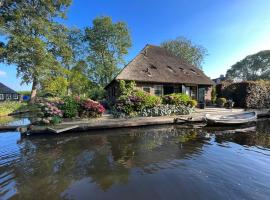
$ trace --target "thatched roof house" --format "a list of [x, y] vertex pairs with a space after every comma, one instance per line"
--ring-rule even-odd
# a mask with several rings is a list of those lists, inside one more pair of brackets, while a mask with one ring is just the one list
[[129, 64], [125, 66], [122, 70], [115, 78], [112, 82], [105, 87], [107, 94], [108, 98], [113, 100], [117, 95], [117, 84], [119, 80], [134, 81], [136, 82], [138, 88], [150, 93], [157, 95], [164, 95], [169, 94], [175, 92], [180, 92], [187, 93], [195, 99], [200, 101], [209, 100], [209, 97], [207, 97], [207, 90], [209, 93], [209, 88], [214, 84], [211, 79], [204, 74], [201, 70], [194, 66], [189, 65], [184, 62], [179, 58], [173, 55], [165, 49], [161, 47], [151, 45], [147, 45]]
[[15, 91], [8, 87], [2, 83], [0, 81], [0, 101], [11, 100], [19, 100], [19, 94]]

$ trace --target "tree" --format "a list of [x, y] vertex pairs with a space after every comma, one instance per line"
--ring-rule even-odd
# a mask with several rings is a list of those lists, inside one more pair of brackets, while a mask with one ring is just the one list
[[72, 55], [70, 61], [71, 62], [65, 63], [65, 68], [71, 72], [69, 73], [68, 73], [66, 77], [68, 82], [67, 90], [67, 94], [70, 95], [71, 93], [75, 94], [86, 93], [86, 90], [82, 88], [88, 88], [89, 84], [87, 67], [86, 58], [86, 46], [84, 42], [83, 43], [84, 38], [84, 34], [81, 30], [76, 28], [71, 28], [68, 32], [67, 42], [70, 47], [72, 50]]
[[86, 63], [82, 60], [80, 60], [77, 64], [77, 65], [73, 67], [70, 71], [69, 80], [69, 86], [71, 91], [73, 95], [78, 95], [78, 96], [82, 95], [84, 96], [89, 93], [89, 90], [94, 87], [93, 86], [92, 82], [89, 80], [88, 75], [88, 67]]
[[169, 51], [174, 55], [180, 58], [188, 64], [193, 65], [201, 69], [202, 69], [202, 64], [204, 59], [207, 54], [207, 50], [202, 46], [194, 44], [189, 40], [183, 37], [179, 37], [173, 40], [168, 40], [162, 43], [161, 42], [161, 46], [165, 48]]
[[246, 81], [247, 80], [254, 80], [252, 81], [259, 80], [270, 80], [270, 50], [264, 50], [266, 51], [261, 51], [255, 54], [247, 56], [247, 57], [233, 65], [228, 71], [227, 69], [226, 78], [229, 79], [237, 79]]
[[92, 75], [92, 80], [103, 87], [107, 85], [115, 76], [119, 71], [119, 65], [124, 63], [123, 56], [128, 53], [128, 48], [131, 47], [131, 41], [129, 32], [126, 23], [122, 22], [113, 23], [111, 17], [99, 17], [93, 20], [93, 27], [87, 27], [85, 30], [85, 39], [88, 44], [88, 59], [90, 67], [90, 71]]
[[22, 78], [22, 82], [27, 84], [32, 83], [31, 100], [33, 102], [36, 96], [38, 86], [41, 80], [46, 76], [56, 73], [62, 65], [62, 63], [67, 63], [70, 58], [71, 54], [70, 48], [66, 42], [66, 28], [62, 25], [56, 22], [55, 18], [65, 18], [66, 11], [72, 0], [59, 0], [55, 1], [39, 0], [22, 0], [4, 0], [0, 8], [0, 24], [1, 32], [4, 33], [7, 38], [7, 43], [5, 46], [5, 61], [9, 64], [15, 64], [17, 67], [17, 75]]

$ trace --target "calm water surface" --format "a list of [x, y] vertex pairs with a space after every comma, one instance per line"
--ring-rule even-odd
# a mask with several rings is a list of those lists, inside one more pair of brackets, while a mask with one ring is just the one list
[[149, 127], [137, 129], [126, 129], [78, 134], [54, 135], [22, 138], [19, 133], [13, 132], [0, 133], [0, 199], [115, 199], [119, 200], [140, 199], [208, 199], [218, 200], [227, 199], [239, 199], [270, 200], [270, 121], [258, 122], [256, 133], [244, 133], [232, 134], [200, 129], [184, 129], [178, 126], [171, 126]]

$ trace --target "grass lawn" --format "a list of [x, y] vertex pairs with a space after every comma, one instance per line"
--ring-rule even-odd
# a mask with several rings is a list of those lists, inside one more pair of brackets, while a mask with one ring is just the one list
[[6, 116], [12, 113], [17, 112], [23, 112], [29, 110], [30, 110], [30, 111], [34, 109], [33, 106], [34, 105], [29, 105], [28, 103], [15, 101], [8, 101], [6, 102], [1, 102], [0, 105], [0, 116]]

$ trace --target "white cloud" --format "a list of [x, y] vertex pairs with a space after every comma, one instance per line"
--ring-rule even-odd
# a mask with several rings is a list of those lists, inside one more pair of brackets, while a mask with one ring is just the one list
[[1, 71], [0, 69], [0, 77], [6, 77], [7, 73], [5, 71]]

